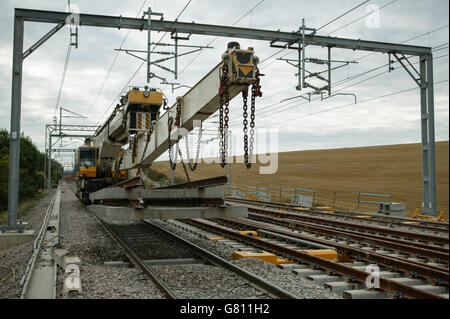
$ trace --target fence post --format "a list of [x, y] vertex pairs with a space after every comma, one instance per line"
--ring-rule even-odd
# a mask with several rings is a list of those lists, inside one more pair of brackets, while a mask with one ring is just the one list
[[357, 197], [357, 212], [359, 212], [360, 198], [360, 192], [357, 192], [358, 196]]
[[336, 193], [338, 192], [334, 191], [333, 207], [334, 208], [336, 209]]

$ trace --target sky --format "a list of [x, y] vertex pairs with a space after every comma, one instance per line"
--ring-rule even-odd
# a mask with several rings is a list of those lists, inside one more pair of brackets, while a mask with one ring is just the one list
[[[238, 41], [242, 48], [253, 47], [261, 62], [259, 68], [264, 75], [261, 79], [263, 97], [256, 100], [256, 128], [277, 129], [279, 151], [338, 148], [409, 143], [419, 143], [421, 139], [419, 88], [397, 62], [392, 72], [387, 72], [388, 55], [337, 49], [333, 50], [333, 59], [343, 61], [355, 61], [332, 72], [332, 92], [356, 94], [357, 104], [351, 95], [341, 95], [322, 100], [313, 94], [311, 103], [300, 97], [281, 103], [281, 101], [312, 91], [307, 89], [296, 91], [297, 80], [295, 67], [276, 58], [297, 59], [297, 51], [271, 48], [268, 41], [192, 35], [189, 41], [180, 41], [180, 44], [210, 46], [215, 47], [179, 57], [179, 85], [193, 86], [219, 62], [228, 42]], [[449, 140], [448, 55], [449, 21], [447, 0], [371, 0], [331, 23], [327, 23], [365, 1], [362, 0], [326, 0], [318, 1], [294, 0], [251, 0], [247, 1], [185, 0], [157, 0], [101, 1], [72, 0], [82, 13], [130, 17], [142, 17], [141, 7], [165, 14], [163, 19], [172, 21], [183, 11], [177, 21], [287, 31], [297, 31], [304, 17], [307, 27], [320, 28], [319, 35], [434, 47], [435, 111], [436, 141]], [[120, 47], [124, 39], [123, 49], [146, 50], [147, 32], [121, 30], [80, 26], [78, 49], [72, 47], [59, 103], [56, 105], [69, 43], [69, 28], [63, 28], [24, 61], [23, 68], [21, 131], [31, 138], [42, 152], [45, 147], [45, 124], [52, 124], [54, 114], [59, 116], [59, 106], [87, 117], [87, 119], [63, 118], [63, 124], [101, 125], [117, 103], [116, 99], [129, 81], [129, 85], [146, 86], [146, 65], [136, 72], [142, 60], [114, 50]], [[0, 128], [10, 128], [12, 49], [14, 8], [21, 8], [67, 12], [67, 0], [42, 0], [38, 2], [29, 0], [1, 0], [0, 8]], [[25, 28], [24, 50], [52, 28], [51, 24], [26, 22]], [[239, 95], [230, 104], [230, 125], [237, 132], [242, 131], [242, 100]], [[152, 79], [149, 86], [161, 89], [172, 106], [175, 98], [187, 92], [187, 86], [173, 91], [170, 86], [162, 84], [160, 79]], [[309, 58], [327, 58], [327, 49], [318, 47], [308, 47], [305, 54]], [[154, 41], [174, 44], [169, 34], [154, 32], [150, 35]], [[202, 154], [212, 154], [219, 149], [216, 141], [202, 145]], [[152, 71], [169, 82], [175, 81], [172, 73], [153, 67]], [[72, 148], [82, 145], [82, 140], [65, 141], [57, 147]], [[307, 69], [311, 72], [324, 71], [324, 66], [307, 63]], [[215, 130], [217, 117], [212, 116], [204, 126]], [[362, 18], [377, 6], [380, 10], [378, 17], [374, 15]], [[174, 61], [170, 60], [161, 65], [173, 69]], [[170, 47], [159, 46], [154, 50], [167, 51]], [[59, 161], [70, 161], [70, 158], [58, 157]], [[152, 60], [165, 56], [153, 54]], [[180, 48], [180, 53], [187, 52], [187, 48]], [[378, 67], [378, 70], [357, 76]], [[416, 63], [418, 58], [412, 58], [411, 62]], [[243, 154], [240, 148], [236, 154]], [[343, 65], [335, 62], [333, 66]]]

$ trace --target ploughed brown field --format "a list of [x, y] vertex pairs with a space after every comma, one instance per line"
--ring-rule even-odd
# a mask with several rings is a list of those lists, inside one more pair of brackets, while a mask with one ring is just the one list
[[[259, 164], [254, 164], [251, 169], [247, 170], [244, 164], [232, 164], [232, 184], [238, 186], [241, 191], [245, 192], [247, 186], [268, 187], [273, 201], [280, 201], [280, 188], [301, 188], [319, 191], [316, 196], [320, 205], [334, 206], [338, 208], [355, 210], [357, 206], [357, 192], [368, 193], [389, 194], [393, 197], [389, 199], [366, 197], [365, 200], [405, 202], [407, 210], [407, 215], [411, 216], [417, 208], [421, 208], [422, 198], [422, 187], [421, 183], [422, 167], [421, 144], [404, 144], [396, 145], [338, 149], [285, 152], [278, 154], [278, 169], [276, 173], [271, 175], [259, 175]], [[437, 204], [439, 211], [444, 210], [448, 212], [449, 204], [449, 141], [436, 142], [436, 150]], [[190, 173], [191, 180], [224, 175], [226, 171], [217, 164], [210, 164], [200, 163], [196, 171]], [[170, 172], [168, 162], [154, 162], [151, 168], [169, 176]], [[376, 205], [370, 204], [360, 204], [360, 211], [376, 211]], [[176, 176], [185, 179], [183, 167], [180, 163], [176, 169]], [[288, 201], [289, 197], [283, 197], [281, 201]], [[298, 194], [310, 195], [307, 192]], [[255, 190], [247, 189], [249, 193]]]

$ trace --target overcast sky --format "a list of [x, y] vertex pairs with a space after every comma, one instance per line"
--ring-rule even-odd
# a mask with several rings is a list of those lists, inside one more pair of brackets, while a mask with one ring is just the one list
[[[217, 64], [229, 41], [237, 40], [243, 48], [253, 46], [261, 61], [263, 98], [257, 100], [256, 126], [260, 128], [279, 128], [279, 151], [349, 147], [420, 142], [420, 104], [418, 87], [397, 62], [394, 72], [388, 73], [386, 67], [331, 87], [335, 92], [356, 94], [359, 103], [355, 105], [353, 96], [338, 96], [322, 101], [313, 95], [311, 104], [300, 97], [283, 103], [279, 101], [300, 95], [295, 89], [297, 80], [295, 68], [283, 61], [276, 61], [278, 57], [295, 59], [298, 55], [292, 50], [285, 50], [276, 54], [280, 49], [270, 47], [268, 42], [243, 39], [221, 38], [193, 35], [190, 40], [182, 43], [192, 45], [210, 45], [215, 48], [179, 57], [179, 83], [192, 86]], [[434, 56], [435, 84], [435, 101], [436, 140], [449, 140], [448, 60], [448, 0], [372, 0], [320, 30], [317, 34], [386, 42], [405, 42], [412, 45], [437, 47]], [[124, 53], [120, 53], [102, 89], [102, 85], [114, 60], [116, 53], [128, 31], [88, 27], [81, 27], [79, 31], [79, 47], [72, 49], [59, 106], [87, 116], [87, 120], [63, 119], [65, 124], [98, 124], [103, 122], [115, 104], [114, 100], [142, 62]], [[242, 1], [192, 0], [180, 17], [178, 21], [225, 25], [231, 25], [238, 21], [234, 26], [286, 31], [297, 31], [303, 17], [307, 26], [318, 28], [364, 1], [362, 0], [324, 0], [320, 1], [292, 0], [256, 0]], [[22, 132], [31, 137], [40, 150], [44, 151], [44, 126], [52, 121], [69, 41], [69, 30], [64, 28], [55, 35], [24, 61], [22, 100]], [[9, 129], [10, 125], [13, 22], [14, 8], [23, 8], [58, 11], [67, 11], [67, 0], [1, 0], [0, 8], [0, 127]], [[332, 59], [359, 62], [333, 71], [332, 78], [335, 83], [388, 63], [387, 55], [335, 49]], [[72, 0], [80, 9], [81, 13], [134, 17], [142, 15], [141, 8], [145, 0], [111, 1]], [[144, 5], [164, 14], [165, 20], [174, 20], [189, 0], [147, 0]], [[53, 26], [40, 23], [25, 23], [24, 50], [38, 39]], [[144, 50], [146, 46], [147, 32], [131, 31], [122, 48]], [[232, 100], [230, 122], [235, 129], [242, 129], [242, 102], [240, 96]], [[151, 86], [162, 89], [172, 106], [176, 96], [184, 94], [188, 88], [179, 88], [173, 94], [170, 86], [162, 85], [158, 79], [152, 79]], [[380, 8], [378, 29], [365, 18], [352, 23], [372, 9], [369, 5], [376, 5]], [[306, 50], [308, 58], [326, 58], [326, 49], [312, 47]], [[130, 85], [146, 85], [145, 65], [131, 81]], [[174, 75], [153, 67], [157, 75], [171, 82]], [[62, 144], [68, 149], [82, 143], [76, 140]], [[310, 71], [324, 70], [324, 66], [307, 65]], [[152, 39], [159, 41], [164, 33], [152, 32]], [[168, 33], [160, 43], [173, 43]], [[375, 98], [409, 89], [413, 90], [381, 98]], [[173, 68], [173, 60], [162, 65]], [[211, 143], [207, 146], [217, 148], [217, 144]], [[378, 74], [372, 79], [356, 84]], [[167, 46], [156, 50], [168, 50]], [[152, 59], [162, 57], [153, 54]]]

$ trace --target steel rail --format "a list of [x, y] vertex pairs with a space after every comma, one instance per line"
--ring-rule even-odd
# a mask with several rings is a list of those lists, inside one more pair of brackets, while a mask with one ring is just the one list
[[[449, 224], [434, 221], [424, 220], [419, 220], [408, 217], [393, 216], [387, 215], [379, 216], [381, 215], [371, 212], [362, 212], [348, 211], [336, 209], [320, 208], [316, 207], [309, 211], [303, 211], [306, 213], [321, 215], [330, 215], [328, 211], [333, 211], [335, 216], [339, 216], [351, 218], [356, 218], [362, 214], [371, 216], [370, 221], [376, 221], [382, 223], [389, 224], [393, 223], [408, 227], [416, 227], [422, 229], [428, 229], [434, 231], [448, 230]], [[298, 205], [274, 202], [269, 202], [238, 198], [227, 197], [227, 201], [245, 203], [252, 205], [286, 209], [290, 211], [297, 212]], [[419, 225], [411, 224], [406, 225], [402, 222], [416, 222], [420, 223]]]
[[185, 183], [167, 186], [159, 187], [156, 189], [166, 189], [187, 188], [199, 188], [216, 186], [221, 185], [228, 183], [228, 177], [224, 175], [225, 176], [220, 176], [209, 178], [193, 181], [189, 183]]
[[[293, 250], [288, 248], [239, 233], [222, 227], [204, 223], [198, 220], [183, 220], [184, 222], [201, 228], [210, 230], [224, 235], [230, 238], [250, 243], [256, 247], [278, 252], [286, 255], [290, 255], [293, 259], [303, 263], [313, 264], [317, 268], [321, 268], [326, 270], [332, 274], [336, 274], [349, 277], [350, 280], [361, 282], [364, 282], [370, 274], [364, 271], [360, 270], [332, 261], [327, 260], [299, 251]], [[444, 299], [441, 296], [431, 293], [391, 280], [381, 277], [380, 280], [380, 289], [391, 292], [396, 296], [423, 299]]]
[[131, 259], [135, 265], [139, 266], [142, 270], [169, 299], [176, 299], [176, 296], [172, 292], [165, 284], [161, 278], [147, 266], [143, 260], [130, 248], [127, 245], [119, 236], [115, 234], [113, 230], [99, 217], [94, 213], [93, 214], [103, 227], [110, 235], [126, 252], [126, 253]]
[[419, 277], [421, 276], [448, 285], [449, 279], [448, 269], [446, 270], [440, 267], [428, 265], [420, 262], [412, 261], [403, 258], [386, 255], [354, 247], [348, 245], [331, 242], [327, 240], [317, 238], [313, 238], [299, 234], [294, 233], [263, 225], [259, 223], [257, 224], [240, 220], [222, 219], [232, 224], [241, 226], [250, 227], [256, 230], [261, 229], [267, 230], [271, 232], [280, 234], [298, 239], [307, 240], [324, 245], [330, 245], [335, 247], [338, 251], [347, 255], [349, 252], [356, 255], [357, 259], [363, 259], [370, 262], [375, 262], [379, 264], [401, 270], [407, 273], [414, 274]]
[[[449, 224], [446, 224], [438, 222], [419, 220], [407, 217], [389, 216], [380, 216], [373, 213], [347, 211], [332, 209], [334, 216], [339, 216], [361, 220], [358, 216], [365, 214], [372, 217], [366, 221], [371, 221], [387, 224], [398, 224], [402, 226], [421, 229], [425, 229], [433, 231], [449, 231]], [[295, 205], [272, 202], [268, 202], [227, 197], [226, 200], [232, 202], [246, 203], [251, 205], [287, 209], [294, 212], [300, 212], [293, 207], [299, 207]], [[323, 209], [319, 210], [316, 208], [304, 213], [309, 213], [318, 215], [329, 216], [329, 213], [323, 211]], [[403, 224], [403, 222], [418, 222], [421, 223], [417, 225], [415, 224]]]
[[45, 230], [48, 224], [49, 218], [53, 208], [56, 196], [56, 191], [52, 197], [51, 201], [47, 209], [45, 214], [43, 223], [37, 236], [34, 242], [32, 247], [33, 251], [32, 257], [30, 259], [24, 274], [19, 284], [19, 286], [23, 287], [20, 299], [24, 299], [27, 292], [31, 277], [34, 270], [38, 255], [41, 249], [42, 243], [44, 239]]
[[439, 258], [448, 263], [449, 259], [449, 249], [447, 248], [419, 243], [393, 238], [385, 239], [387, 237], [370, 234], [362, 234], [357, 232], [346, 230], [337, 229], [330, 227], [322, 226], [318, 226], [311, 223], [304, 222], [290, 221], [266, 216], [257, 214], [249, 214], [249, 219], [261, 221], [283, 226], [289, 228], [293, 226], [295, 229], [304, 230], [315, 233], [319, 235], [321, 234], [328, 237], [333, 236], [347, 240], [352, 239], [359, 242], [364, 242], [370, 244], [370, 245], [375, 244], [381, 247], [403, 252], [408, 252], [414, 254], [419, 254], [418, 257], [423, 256], [431, 258]]
[[249, 282], [257, 288], [271, 296], [286, 299], [297, 299], [298, 297], [283, 289], [274, 285], [259, 277], [243, 269], [208, 251], [182, 238], [177, 235], [154, 224], [146, 220], [141, 220], [144, 224], [157, 229], [172, 239], [180, 243], [196, 254], [213, 264], [227, 269], [235, 273]]
[[[328, 212], [323, 212], [327, 210], [333, 211], [336, 216], [340, 215], [339, 216], [352, 218], [356, 218], [362, 214], [366, 215], [371, 216], [370, 221], [376, 221], [387, 224], [391, 223], [395, 223], [399, 224], [403, 226], [411, 227], [415, 227], [423, 229], [427, 229], [436, 231], [445, 230], [449, 230], [449, 224], [439, 222], [435, 221], [423, 220], [418, 220], [413, 218], [407, 217], [394, 216], [386, 215], [380, 216], [379, 214], [371, 212], [362, 212], [350, 211], [335, 209], [328, 209], [314, 208], [307, 213], [311, 213], [321, 215], [328, 214]], [[274, 202], [268, 202], [236, 198], [232, 198], [228, 197], [227, 200], [234, 201], [246, 202], [250, 204], [254, 203], [259, 206], [270, 206], [270, 207], [287, 209], [291, 211], [299, 212], [295, 208], [300, 206], [289, 204]], [[419, 222], [419, 225], [411, 224], [406, 225], [401, 222]]]
[[113, 187], [122, 187], [128, 189], [128, 188], [132, 188], [138, 186], [143, 186], [143, 184], [142, 180], [140, 176], [137, 176], [132, 178], [118, 183], [112, 186]]
[[316, 217], [284, 212], [279, 212], [271, 210], [260, 208], [248, 207], [249, 212], [251, 211], [257, 213], [291, 219], [311, 222], [317, 224], [331, 225], [334, 227], [338, 226], [348, 228], [352, 230], [357, 230], [363, 232], [369, 232], [395, 236], [400, 237], [416, 239], [420, 241], [425, 241], [447, 245], [449, 244], [449, 237], [441, 237], [432, 235], [422, 234], [394, 229], [388, 229], [384, 227], [363, 225], [347, 222]]

